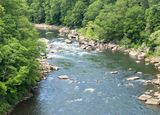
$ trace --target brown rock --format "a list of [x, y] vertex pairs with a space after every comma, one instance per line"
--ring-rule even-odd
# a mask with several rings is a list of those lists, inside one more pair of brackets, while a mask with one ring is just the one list
[[155, 57], [151, 58], [151, 63], [159, 63], [160, 61], [160, 57]]
[[160, 79], [154, 79], [153, 78], [152, 83], [156, 85], [160, 85]]
[[50, 70], [56, 70], [56, 71], [60, 69], [56, 66], [50, 66]]
[[140, 60], [144, 59], [146, 55], [143, 51], [142, 53], [138, 54], [137, 58]]
[[150, 62], [150, 59], [146, 58], [145, 57], [145, 62]]
[[129, 54], [131, 57], [136, 58], [138, 54], [138, 52], [134, 51], [130, 51]]
[[154, 95], [156, 97], [160, 98], [160, 93], [159, 92], [155, 92]]
[[142, 101], [146, 101], [152, 97], [152, 96], [144, 94], [138, 97], [138, 99]]
[[144, 103], [151, 105], [159, 105], [160, 104], [160, 100], [155, 98], [151, 98], [147, 99], [148, 100]]
[[157, 76], [157, 79], [160, 79], [160, 74], [155, 75]]

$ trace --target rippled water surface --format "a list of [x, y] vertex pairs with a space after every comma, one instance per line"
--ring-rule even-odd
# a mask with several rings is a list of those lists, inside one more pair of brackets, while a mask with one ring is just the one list
[[[59, 52], [53, 54], [52, 52], [48, 54], [50, 64], [53, 64], [61, 68], [59, 71], [49, 73], [47, 80], [42, 81], [39, 85], [38, 90], [33, 98], [19, 104], [15, 109], [12, 115], [160, 115], [160, 107], [154, 106], [147, 106], [142, 102], [136, 99], [137, 97], [146, 91], [154, 88], [150, 86], [143, 85], [144, 80], [152, 79], [157, 72], [152, 65], [147, 66], [142, 62], [139, 64], [135, 63], [135, 60], [130, 58], [126, 55], [120, 52], [114, 52], [108, 51], [100, 53], [91, 52], [87, 52], [80, 49], [77, 41], [72, 44], [66, 44], [63, 39], [58, 39], [57, 35], [55, 32], [50, 38], [53, 48]], [[127, 81], [126, 78], [133, 76], [140, 76], [141, 80], [131, 81]], [[67, 75], [73, 80], [61, 80], [56, 77], [62, 75]], [[118, 71], [119, 73], [114, 75], [110, 73], [112, 71]], [[137, 71], [143, 72], [143, 75], [136, 74]], [[129, 72], [128, 68], [132, 68], [133, 70]], [[45, 33], [44, 35], [41, 31], [41, 36], [44, 37]], [[159, 88], [154, 87], [155, 91]], [[48, 49], [49, 52], [54, 49]]]

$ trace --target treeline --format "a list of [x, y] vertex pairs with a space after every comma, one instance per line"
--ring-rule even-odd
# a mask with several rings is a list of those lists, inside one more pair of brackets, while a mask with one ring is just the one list
[[37, 32], [33, 29], [32, 25], [28, 20], [29, 13], [28, 12], [27, 2], [24, 0], [0, 0], [0, 114], [1, 114], [13, 105], [27, 94], [31, 88], [31, 87], [35, 85], [37, 80], [39, 80], [39, 64], [37, 60], [36, 62], [36, 58], [39, 57], [39, 52], [41, 48], [40, 46], [39, 48], [38, 37]]
[[112, 41], [125, 46], [126, 47], [138, 48], [140, 47], [147, 51], [152, 52], [157, 55], [160, 55], [160, 39], [159, 41], [160, 33], [160, 1], [158, 0], [27, 0], [30, 7], [30, 20], [35, 23], [44, 23], [65, 25], [70, 27], [77, 28], [81, 28], [80, 31], [88, 37], [95, 40], [106, 41]]

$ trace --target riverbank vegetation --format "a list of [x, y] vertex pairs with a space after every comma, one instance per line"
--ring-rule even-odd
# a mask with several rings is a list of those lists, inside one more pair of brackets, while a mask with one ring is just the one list
[[25, 96], [27, 96], [31, 88], [35, 85], [37, 80], [39, 80], [40, 73], [39, 68], [39, 64], [36, 58], [39, 57], [39, 52], [41, 48], [38, 42], [38, 37], [37, 32], [33, 29], [32, 24], [28, 21], [28, 17], [26, 16], [29, 16], [28, 11], [27, 4], [25, 0], [0, 0], [0, 114], [2, 114], [7, 110], [13, 106]]
[[30, 20], [35, 23], [40, 23], [57, 24], [67, 26], [74, 28], [79, 28], [80, 32], [84, 35], [91, 39], [98, 41], [109, 42], [114, 42], [123, 46], [130, 48], [140, 49], [149, 54], [156, 55], [160, 56], [160, 39], [159, 41], [160, 33], [160, 18], [159, 20], [160, 12], [160, 0], [27, 0], [30, 7]]

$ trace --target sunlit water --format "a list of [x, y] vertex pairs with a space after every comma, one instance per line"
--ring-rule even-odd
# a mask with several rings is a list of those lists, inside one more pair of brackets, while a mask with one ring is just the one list
[[[100, 53], [92, 52], [86, 52], [80, 48], [77, 42], [75, 42], [72, 44], [66, 44], [63, 39], [58, 39], [57, 35], [53, 35], [51, 41], [52, 46], [59, 52], [55, 53], [49, 53], [48, 55], [50, 64], [53, 64], [61, 68], [59, 71], [49, 73], [47, 79], [43, 81], [39, 84], [39, 88], [34, 97], [26, 101], [19, 104], [14, 110], [13, 115], [160, 115], [160, 107], [156, 106], [147, 106], [141, 101], [137, 100], [137, 97], [146, 91], [151, 89], [158, 90], [158, 87], [148, 86], [144, 85], [144, 80], [152, 79], [157, 72], [152, 65], [145, 66], [144, 62], [137, 64], [134, 59], [130, 58], [126, 55], [120, 52], [114, 52], [108, 51]], [[132, 81], [127, 81], [126, 78], [133, 76], [139, 76], [142, 78], [140, 80]], [[61, 80], [56, 77], [61, 75], [67, 75], [74, 81], [68, 80]], [[114, 75], [110, 73], [112, 71], [118, 71], [119, 73]], [[136, 74], [137, 71], [143, 72], [143, 75]], [[133, 70], [129, 72], [128, 68], [132, 68]], [[48, 49], [49, 52], [53, 49]]]

